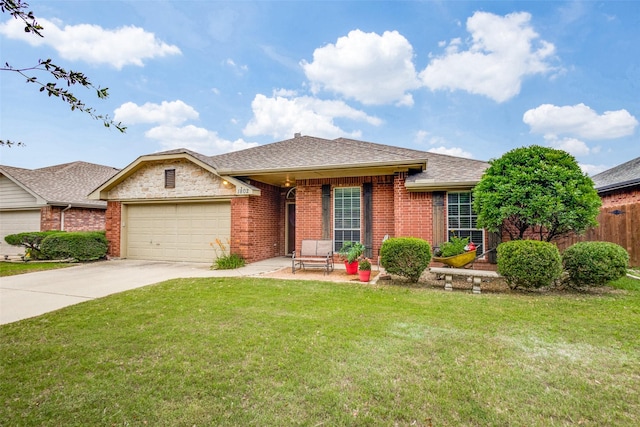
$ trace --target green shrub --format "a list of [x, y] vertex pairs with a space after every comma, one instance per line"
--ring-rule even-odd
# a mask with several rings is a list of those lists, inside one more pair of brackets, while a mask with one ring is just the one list
[[241, 255], [237, 254], [230, 254], [216, 258], [215, 263], [215, 269], [223, 270], [230, 269], [234, 269], [245, 266], [245, 260]]
[[568, 274], [570, 283], [576, 286], [584, 286], [588, 285], [597, 286], [601, 286], [625, 276], [629, 261], [629, 255], [625, 249], [616, 244], [608, 242], [595, 241], [593, 242], [580, 242], [573, 245], [568, 248], [563, 252], [562, 257], [564, 267]]
[[25, 247], [25, 253], [29, 258], [36, 259], [43, 259], [45, 258], [41, 253], [40, 247], [43, 240], [50, 235], [64, 233], [64, 231], [55, 231], [31, 232], [26, 232], [15, 234], [5, 236], [5, 241], [9, 244], [15, 246], [21, 246]]
[[562, 275], [562, 266], [561, 257], [557, 246], [548, 242], [533, 240], [515, 240], [502, 243], [497, 247], [497, 261], [498, 273], [505, 277], [508, 285], [513, 289], [518, 287], [531, 288], [538, 288], [550, 285]]
[[40, 246], [42, 255], [49, 259], [74, 259], [78, 261], [86, 261], [97, 260], [105, 257], [108, 249], [108, 243], [104, 232], [69, 232], [67, 233], [58, 233], [47, 236], [42, 242]]
[[397, 238], [391, 238], [384, 241], [380, 250], [380, 263], [386, 270], [390, 274], [408, 278], [412, 282], [417, 282], [422, 273], [428, 266], [431, 259], [431, 248], [428, 242], [422, 239], [410, 237], [399, 237]]

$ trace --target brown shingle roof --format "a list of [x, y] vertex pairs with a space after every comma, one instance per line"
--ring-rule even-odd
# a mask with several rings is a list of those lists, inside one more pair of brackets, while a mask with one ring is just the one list
[[218, 168], [219, 172], [233, 174], [237, 173], [282, 170], [289, 170], [303, 168], [357, 167], [361, 165], [384, 164], [428, 159], [430, 153], [409, 149], [343, 138], [331, 140], [308, 136], [298, 136], [291, 139], [215, 156], [211, 158]]
[[87, 196], [91, 191], [117, 173], [118, 169], [106, 166], [78, 161], [33, 170], [0, 165], [0, 173], [6, 175], [23, 186], [29, 191], [44, 199], [46, 203], [55, 205], [70, 204], [91, 207], [107, 207], [105, 202], [87, 199]]
[[606, 191], [640, 184], [640, 157], [638, 157], [629, 161], [593, 176], [592, 179], [598, 191]]
[[442, 154], [432, 153], [427, 153], [429, 157], [426, 170], [420, 173], [411, 176], [407, 178], [407, 184], [417, 186], [422, 183], [426, 185], [435, 184], [477, 183], [481, 179], [484, 172], [489, 166], [489, 163], [483, 161], [457, 157]]

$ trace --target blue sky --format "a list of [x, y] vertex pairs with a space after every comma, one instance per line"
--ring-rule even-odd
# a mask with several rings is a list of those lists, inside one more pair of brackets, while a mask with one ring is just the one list
[[35, 168], [80, 160], [122, 168], [141, 155], [181, 147], [212, 155], [290, 138], [296, 133], [327, 138], [345, 137], [484, 160], [496, 158], [513, 148], [535, 144], [564, 149], [573, 154], [586, 172], [593, 174], [640, 156], [640, 1], [245, 1], [33, 1], [28, 2], [43, 28], [43, 38], [23, 33], [23, 25], [6, 14], [0, 15], [0, 60], [17, 68], [35, 65], [38, 59], [53, 58], [58, 65], [85, 73], [95, 85], [109, 88], [110, 98], [99, 101], [91, 91], [74, 87], [74, 94], [100, 114], [107, 114], [128, 127], [126, 134], [105, 128], [85, 114], [71, 111], [62, 101], [48, 98], [13, 72], [0, 72], [0, 138], [26, 143], [26, 147], [0, 147], [0, 163], [18, 167]]

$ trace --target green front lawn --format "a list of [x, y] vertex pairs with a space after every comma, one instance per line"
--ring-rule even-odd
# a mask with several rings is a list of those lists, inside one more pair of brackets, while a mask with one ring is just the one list
[[411, 426], [634, 426], [640, 424], [640, 292], [618, 290], [602, 294], [543, 295], [538, 293], [473, 294], [437, 289], [266, 279], [209, 278], [173, 280], [74, 306], [49, 314], [0, 327], [0, 417], [3, 425], [72, 425], [323, 426], [358, 425]]
[[54, 262], [40, 262], [36, 261], [22, 262], [10, 262], [0, 261], [0, 277], [8, 276], [27, 273], [68, 267], [78, 264]]

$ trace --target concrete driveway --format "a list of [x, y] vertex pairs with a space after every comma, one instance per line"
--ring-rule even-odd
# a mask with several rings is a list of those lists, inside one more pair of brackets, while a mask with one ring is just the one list
[[253, 263], [237, 270], [210, 270], [210, 264], [196, 263], [178, 263], [130, 260], [113, 260], [79, 265], [67, 268], [31, 273], [0, 278], [0, 325], [32, 317], [85, 301], [175, 278], [202, 277], [230, 277], [257, 276], [289, 266], [291, 262], [289, 258], [281, 257]]

